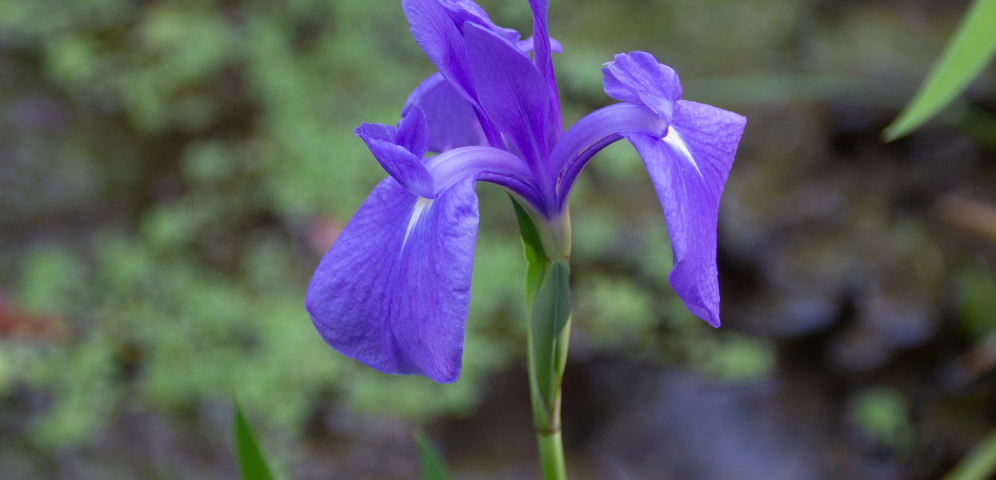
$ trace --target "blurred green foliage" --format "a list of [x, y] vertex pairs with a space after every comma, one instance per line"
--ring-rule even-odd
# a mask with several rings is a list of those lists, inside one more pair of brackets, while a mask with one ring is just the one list
[[977, 77], [996, 54], [996, 10], [996, 0], [975, 0], [971, 5], [942, 55], [914, 98], [895, 121], [882, 134], [886, 140], [891, 141], [903, 136], [920, 126], [947, 106]]
[[422, 475], [422, 480], [449, 480], [451, 476], [443, 458], [441, 454], [428, 436], [423, 432], [420, 431], [415, 433], [413, 437], [417, 447]]
[[960, 328], [970, 340], [977, 341], [996, 330], [996, 279], [990, 270], [977, 267], [964, 270], [958, 278], [961, 295]]
[[901, 451], [908, 451], [913, 447], [916, 433], [910, 418], [910, 413], [908, 403], [901, 393], [889, 388], [874, 388], [859, 392], [852, 397], [849, 406], [849, 415], [851, 420], [867, 438], [878, 444]]
[[[86, 213], [96, 224], [30, 247], [17, 255], [17, 274], [4, 277], [23, 309], [67, 323], [66, 339], [36, 344], [0, 342], [0, 389], [8, 393], [21, 384], [43, 391], [49, 400], [42, 414], [31, 418], [30, 439], [45, 448], [85, 443], [129, 406], [165, 412], [181, 412], [203, 402], [227, 402], [234, 390], [263, 425], [297, 433], [319, 405], [333, 398], [357, 412], [417, 419], [470, 413], [480, 400], [482, 379], [525, 355], [524, 258], [512, 209], [500, 189], [480, 185], [482, 215], [461, 381], [442, 386], [420, 377], [386, 376], [339, 355], [322, 343], [303, 308], [303, 292], [320, 254], [384, 173], [351, 131], [360, 121], [394, 123], [407, 93], [434, 70], [411, 39], [399, 3], [356, 0], [177, 0], [153, 2], [122, 0], [0, 0], [0, 42], [22, 57], [29, 79], [41, 77], [45, 85], [31, 85], [72, 105], [69, 127], [41, 139], [23, 168], [47, 184], [36, 211], [25, 203], [20, 221], [53, 212]], [[671, 253], [657, 203], [624, 213], [613, 204], [633, 199], [591, 199], [593, 180], [585, 176], [575, 190], [577, 219], [575, 256], [579, 263], [618, 259], [633, 276], [625, 277], [590, 267], [578, 282], [578, 329], [593, 350], [690, 363], [692, 368], [723, 379], [750, 379], [765, 375], [773, 366], [772, 346], [742, 335], [718, 334], [691, 316], [668, 288]], [[599, 65], [641, 38], [601, 39], [596, 32], [573, 43], [558, 63], [569, 123], [606, 99], [601, 92]], [[625, 145], [608, 148], [595, 163], [594, 183], [626, 191], [639, 184], [644, 194], [653, 195], [635, 151]], [[754, 1], [735, 6], [721, 18], [732, 26], [742, 25], [743, 15], [771, 25], [768, 36], [783, 35], [791, 9], [772, 17], [765, 2]], [[729, 40], [757, 34], [734, 29], [724, 38], [704, 37], [699, 30], [668, 32], [669, 38], [692, 37], [674, 50], [690, 51], [695, 40], [717, 47], [764, 51], [765, 38], [745, 46]], [[532, 23], [527, 2], [482, 2], [498, 22], [528, 32]], [[577, 17], [571, 31], [584, 32], [587, 18]], [[718, 71], [719, 63], [704, 62], [697, 71]], [[608, 13], [635, 18], [625, 5]], [[696, 14], [713, 15], [705, 6]]]
[[[17, 302], [34, 313], [64, 315], [72, 325], [68, 343], [31, 349], [15, 344], [0, 344], [3, 386], [21, 381], [47, 389], [53, 402], [34, 427], [36, 439], [46, 444], [85, 442], [127, 399], [155, 408], [183, 408], [204, 400], [224, 401], [237, 388], [245, 403], [272, 423], [297, 428], [325, 395], [337, 395], [360, 410], [418, 418], [467, 410], [475, 404], [479, 376], [504, 364], [509, 348], [487, 339], [485, 320], [504, 310], [505, 298], [520, 300], [521, 254], [513, 238], [481, 239], [482, 256], [475, 273], [475, 289], [488, 291], [473, 307], [463, 379], [454, 386], [441, 386], [421, 378], [384, 376], [340, 356], [322, 343], [303, 309], [303, 291], [318, 255], [311, 247], [311, 225], [323, 222], [341, 226], [383, 174], [351, 132], [361, 120], [393, 122], [407, 92], [431, 71], [410, 40], [401, 10], [392, 2], [343, 1], [253, 2], [178, 1], [154, 3], [70, 0], [51, 2], [0, 1], [0, 39], [23, 51], [38, 54], [44, 76], [80, 108], [104, 116], [121, 115], [139, 138], [168, 140], [126, 169], [137, 184], [150, 175], [166, 182], [167, 194], [136, 192], [143, 204], [134, 223], [112, 223], [81, 244], [36, 246], [20, 260]], [[91, 176], [100, 176], [108, 161], [88, 158]], [[137, 195], [130, 191], [111, 191], [105, 195]], [[53, 174], [78, 178], [72, 170]]]
[[996, 470], [996, 432], [992, 432], [986, 438], [982, 439], [979, 443], [966, 458], [957, 465], [949, 474], [944, 477], [944, 480], [980, 480], [991, 479]]

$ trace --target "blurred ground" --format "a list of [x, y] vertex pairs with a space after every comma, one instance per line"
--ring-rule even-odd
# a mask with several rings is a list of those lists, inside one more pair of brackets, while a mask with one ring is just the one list
[[[507, 195], [490, 185], [479, 184], [481, 220], [463, 378], [454, 385], [382, 375], [337, 355], [321, 342], [302, 307], [304, 289], [316, 263], [383, 172], [351, 130], [361, 121], [394, 123], [407, 94], [433, 70], [408, 33], [399, 2], [348, 0], [0, 1], [0, 479], [235, 479], [229, 436], [230, 399], [237, 391], [285, 479], [413, 479], [417, 463], [409, 433], [420, 424], [437, 440], [460, 479], [537, 478], [525, 377], [521, 246]], [[659, 205], [634, 150], [623, 144], [608, 148], [584, 171], [573, 196], [575, 321], [564, 401], [565, 434], [572, 478], [655, 479], [926, 479], [939, 478], [996, 424], [996, 122], [996, 70], [990, 67], [970, 89], [963, 104], [904, 140], [884, 146], [878, 138], [931, 66], [968, 2], [960, 1], [696, 0], [552, 1], [550, 30], [566, 49], [555, 61], [567, 125], [605, 103], [599, 66], [618, 52], [646, 49], [681, 74], [686, 97], [747, 115], [747, 129], [721, 205], [719, 251], [724, 327], [714, 331], [688, 313], [666, 283], [671, 256]], [[531, 21], [526, 0], [481, 2], [497, 23], [529, 33]]]

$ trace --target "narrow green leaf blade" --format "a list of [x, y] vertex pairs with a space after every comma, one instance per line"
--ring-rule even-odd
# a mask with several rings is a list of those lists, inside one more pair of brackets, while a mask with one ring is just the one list
[[252, 431], [242, 412], [239, 403], [235, 399], [234, 404], [234, 420], [236, 447], [239, 467], [242, 480], [272, 480], [272, 476]]
[[983, 480], [990, 479], [996, 471], [996, 431], [993, 431], [975, 447], [971, 453], [950, 473], [943, 480]]
[[947, 106], [979, 75], [996, 53], [996, 0], [975, 0], [964, 17], [941, 57], [935, 64], [932, 70], [911, 101], [892, 124], [884, 130], [883, 137], [888, 141], [895, 140], [917, 129]]
[[449, 480], [450, 476], [449, 472], [441, 455], [432, 442], [424, 432], [418, 431], [413, 435], [417, 448], [419, 456], [423, 480]]

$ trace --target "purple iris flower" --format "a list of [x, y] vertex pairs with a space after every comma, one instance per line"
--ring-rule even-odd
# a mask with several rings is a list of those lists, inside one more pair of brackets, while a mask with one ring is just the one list
[[605, 93], [621, 102], [595, 111], [563, 131], [551, 55], [561, 48], [547, 34], [547, 0], [530, 0], [534, 18], [533, 37], [522, 41], [516, 31], [496, 26], [472, 0], [402, 0], [414, 39], [440, 71], [424, 80], [409, 97], [397, 127], [365, 123], [355, 130], [390, 176], [377, 185], [318, 266], [307, 292], [306, 307], [323, 339], [340, 353], [386, 373], [423, 375], [443, 384], [459, 378], [466, 320], [470, 301], [472, 263], [479, 217], [475, 181], [491, 182], [505, 188], [528, 212], [549, 240], [548, 257], [569, 256], [568, 202], [577, 175], [597, 151], [618, 140], [627, 139], [641, 155], [661, 203], [672, 243], [674, 266], [668, 281], [693, 314], [717, 328], [720, 324], [716, 250], [717, 207], [746, 121], [741, 115], [681, 99], [682, 89], [675, 71], [645, 52], [621, 53], [603, 67]]

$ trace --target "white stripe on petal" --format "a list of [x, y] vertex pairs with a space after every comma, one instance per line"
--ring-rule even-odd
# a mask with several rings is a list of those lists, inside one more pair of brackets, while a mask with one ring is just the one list
[[669, 129], [668, 134], [663, 139], [664, 142], [668, 144], [682, 154], [689, 164], [691, 164], [699, 176], [704, 179], [703, 175], [684, 141], [677, 131], [677, 129], [672, 125]]
[[403, 249], [412, 231], [417, 224], [420, 218], [435, 200], [422, 197], [419, 197], [415, 205], [410, 219], [407, 228], [404, 240], [403, 241], [402, 249]]

